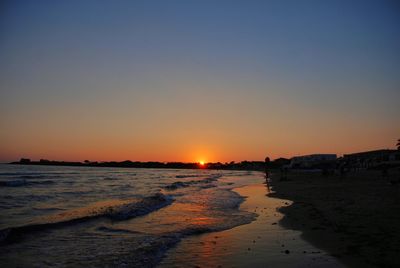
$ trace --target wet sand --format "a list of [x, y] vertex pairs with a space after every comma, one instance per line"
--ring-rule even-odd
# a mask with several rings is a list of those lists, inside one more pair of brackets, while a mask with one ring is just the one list
[[291, 205], [290, 201], [275, 198], [267, 197], [267, 190], [264, 184], [257, 184], [235, 189], [240, 195], [248, 197], [240, 206], [241, 210], [253, 212], [259, 215], [256, 220], [251, 223], [220, 232], [208, 233], [183, 239], [176, 247], [168, 251], [165, 258], [160, 262], [160, 267], [345, 267], [338, 260], [325, 252], [313, 246], [301, 238], [301, 232], [295, 230], [283, 228], [279, 223], [283, 215], [276, 210], [280, 207]]
[[389, 177], [383, 178], [379, 171], [361, 171], [349, 174], [342, 178], [336, 175], [324, 176], [314, 174], [288, 173], [288, 181], [281, 181], [278, 175], [273, 176], [272, 186], [275, 191], [271, 196], [288, 199], [294, 201], [292, 205], [279, 209], [285, 216], [280, 223], [285, 227], [303, 231], [302, 237], [318, 247], [326, 250], [350, 267], [400, 267], [400, 185], [390, 183], [400, 177], [399, 171], [390, 171]]

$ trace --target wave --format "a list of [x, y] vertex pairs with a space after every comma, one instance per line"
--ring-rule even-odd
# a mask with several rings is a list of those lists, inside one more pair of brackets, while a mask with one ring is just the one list
[[154, 194], [156, 195], [148, 197], [142, 199], [141, 201], [128, 204], [123, 206], [116, 210], [109, 213], [109, 217], [115, 220], [124, 220], [130, 218], [144, 215], [161, 208], [171, 204], [174, 200], [172, 198], [161, 193]]
[[99, 231], [109, 233], [120, 233], [137, 234], [141, 232], [139, 232], [130, 230], [122, 229], [112, 228], [104, 226], [101, 226], [96, 229]]
[[[18, 176], [18, 178], [27, 179], [32, 179], [43, 178], [47, 178], [50, 176], [44, 175], [20, 175], [22, 176]], [[52, 175], [52, 177], [60, 177], [58, 176]]]
[[82, 174], [80, 173], [63, 172], [59, 173], [61, 172], [0, 172], [0, 176], [4, 176], [9, 177], [9, 176], [18, 177], [31, 177], [35, 178], [42, 177], [46, 177], [50, 176], [55, 177], [59, 177], [62, 175], [67, 175]]
[[19, 172], [0, 172], [0, 176], [31, 176], [29, 175], [35, 176], [39, 174], [45, 174], [43, 173], [35, 173]]
[[255, 220], [257, 214], [251, 213], [246, 214], [248, 215], [244, 215], [235, 221], [228, 221], [224, 224], [219, 224], [219, 225], [204, 227], [206, 226], [190, 226], [183, 229], [172, 232], [162, 234], [156, 237], [148, 237], [142, 241], [138, 247], [132, 249], [131, 253], [127, 256], [119, 256], [118, 260], [113, 261], [112, 265], [118, 267], [122, 266], [135, 267], [156, 267], [165, 255], [168, 250], [175, 246], [184, 238], [189, 236], [225, 230], [244, 224], [247, 224]]
[[188, 186], [203, 184], [202, 188], [206, 188], [213, 187], [213, 185], [203, 185], [205, 184], [209, 184], [213, 182], [218, 180], [218, 179], [223, 176], [220, 174], [215, 174], [217, 175], [213, 175], [200, 180], [182, 181], [173, 182], [172, 184], [165, 186], [164, 185], [164, 189], [169, 190], [175, 190], [181, 188], [190, 187]]
[[119, 178], [111, 177], [107, 177], [103, 178], [103, 180], [119, 180]]
[[18, 180], [1, 181], [0, 182], [0, 187], [15, 187], [22, 186], [26, 185], [27, 181], [24, 179], [16, 179]]
[[174, 177], [179, 178], [186, 178], [197, 177], [201, 177], [201, 175], [177, 175]]
[[162, 260], [166, 251], [174, 246], [180, 241], [182, 237], [178, 235], [170, 234], [165, 234], [165, 235], [154, 237], [155, 236], [150, 236], [143, 239], [138, 246], [132, 248], [128, 254], [124, 255], [119, 255], [118, 258], [112, 260], [107, 263], [107, 261], [102, 263], [100, 266], [111, 267], [156, 267], [158, 263]]
[[139, 245], [131, 250], [130, 254], [123, 256], [119, 256], [117, 260], [114, 260], [110, 266], [119, 267], [156, 267], [162, 259], [168, 250], [173, 247], [177, 244], [184, 238], [191, 235], [200, 234], [213, 231], [208, 228], [197, 227], [199, 228], [188, 228], [175, 232], [169, 233], [165, 233], [161, 235], [156, 237], [152, 236], [144, 238]]
[[66, 209], [55, 207], [32, 207], [33, 210], [42, 211], [63, 211]]
[[190, 182], [184, 182], [178, 181], [164, 187], [165, 189], [170, 190], [174, 190], [180, 188], [189, 187], [191, 185]]
[[24, 177], [23, 179], [19, 179], [4, 181], [0, 181], [0, 187], [18, 187], [22, 186], [39, 185], [46, 185], [55, 183], [55, 181], [51, 180], [26, 180]]
[[72, 224], [84, 222], [100, 218], [106, 218], [118, 221], [145, 215], [169, 205], [173, 202], [172, 198], [161, 193], [160, 193], [137, 200], [114, 200], [99, 202], [90, 206], [64, 212], [43, 217], [35, 222], [29, 223], [31, 224], [16, 227], [12, 227], [0, 230], [0, 242], [11, 241], [17, 239], [27, 233], [59, 227], [67, 226]]

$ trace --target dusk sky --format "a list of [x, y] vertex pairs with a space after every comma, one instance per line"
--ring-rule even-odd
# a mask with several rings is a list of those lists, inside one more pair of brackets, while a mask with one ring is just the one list
[[0, 5], [0, 162], [10, 161], [25, 157], [33, 159], [118, 161], [126, 159], [144, 161], [223, 161], [262, 160], [267, 156], [273, 158], [315, 153], [345, 153], [394, 147], [400, 135], [400, 3], [395, 1], [181, 1], [3, 1]]

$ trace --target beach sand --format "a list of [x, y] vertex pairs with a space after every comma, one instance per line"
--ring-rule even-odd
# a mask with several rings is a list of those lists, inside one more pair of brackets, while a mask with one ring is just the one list
[[379, 171], [361, 171], [347, 174], [343, 179], [336, 175], [324, 176], [317, 174], [288, 173], [288, 181], [280, 181], [279, 174], [272, 176], [272, 184], [275, 192], [269, 196], [288, 199], [295, 202], [290, 205], [279, 210], [286, 215], [281, 222], [282, 226], [303, 232], [302, 237], [316, 246], [325, 250], [338, 258], [350, 267], [400, 267], [400, 185], [394, 185], [389, 182], [395, 180], [400, 176], [398, 171], [391, 171], [388, 178], [383, 178]]
[[253, 212], [259, 215], [256, 220], [251, 223], [220, 232], [214, 232], [186, 238], [179, 243], [176, 247], [168, 251], [166, 256], [161, 263], [159, 267], [345, 267], [337, 259], [307, 242], [301, 238], [301, 232], [295, 230], [283, 228], [279, 223], [283, 215], [276, 210], [280, 207], [291, 205], [290, 201], [270, 197], [266, 196], [267, 188], [262, 184], [258, 184], [235, 189], [240, 195], [248, 197], [240, 206], [241, 210]]

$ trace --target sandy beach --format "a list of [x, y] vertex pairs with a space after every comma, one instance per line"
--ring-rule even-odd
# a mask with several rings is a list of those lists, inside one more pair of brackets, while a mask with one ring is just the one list
[[338, 260], [322, 250], [315, 247], [301, 238], [301, 232], [281, 227], [279, 223], [283, 215], [276, 210], [280, 207], [291, 205], [290, 201], [265, 196], [268, 192], [264, 184], [257, 184], [234, 189], [241, 195], [248, 198], [240, 205], [240, 209], [258, 214], [257, 219], [249, 224], [238, 226], [234, 228], [220, 232], [208, 233], [196, 236], [189, 237], [183, 240], [174, 248], [167, 252], [166, 256], [162, 261], [159, 267], [345, 267]]
[[400, 251], [400, 185], [389, 183], [399, 177], [399, 170], [389, 172], [389, 177], [383, 178], [379, 171], [363, 171], [347, 174], [344, 178], [334, 175], [325, 177], [318, 174], [300, 174], [288, 173], [288, 181], [280, 181], [280, 176], [278, 172], [272, 176], [272, 182], [275, 193], [269, 195], [294, 201], [291, 205], [280, 209], [285, 216], [280, 223], [285, 227], [302, 231], [302, 237], [316, 246], [325, 250], [338, 258], [347, 265], [351, 267], [400, 267], [399, 255]]

